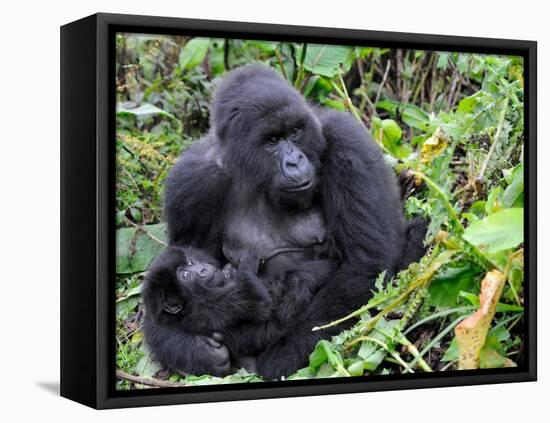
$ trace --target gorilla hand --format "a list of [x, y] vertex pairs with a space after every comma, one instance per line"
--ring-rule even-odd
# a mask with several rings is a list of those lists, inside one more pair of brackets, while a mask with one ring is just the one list
[[202, 336], [203, 335], [197, 337], [197, 355], [199, 356], [205, 367], [204, 373], [220, 377], [230, 374], [230, 357], [228, 349], [223, 343], [223, 336], [219, 333], [215, 332], [212, 337]]

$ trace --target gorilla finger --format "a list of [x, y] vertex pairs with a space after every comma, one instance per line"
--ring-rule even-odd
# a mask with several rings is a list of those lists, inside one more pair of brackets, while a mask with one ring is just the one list
[[214, 340], [219, 342], [223, 342], [224, 338], [222, 334], [218, 332], [214, 332], [212, 335], [212, 337]]
[[206, 336], [205, 341], [208, 347], [219, 348], [223, 345], [221, 343], [212, 338]]

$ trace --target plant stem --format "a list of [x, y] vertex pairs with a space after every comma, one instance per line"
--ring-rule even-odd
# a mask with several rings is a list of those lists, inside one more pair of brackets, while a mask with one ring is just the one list
[[420, 368], [426, 372], [433, 372], [433, 370], [426, 362], [422, 357], [415, 345], [410, 342], [405, 336], [401, 336], [399, 340], [400, 343], [404, 345], [414, 358], [413, 362], [409, 364], [412, 368], [415, 359], [417, 361]]
[[362, 336], [355, 339], [350, 346], [359, 342], [366, 341], [372, 342], [382, 347], [386, 352], [390, 353], [393, 358], [398, 361], [398, 363], [404, 367], [406, 372], [407, 371], [410, 373], [414, 373], [410, 365], [403, 360], [398, 353], [390, 349], [387, 344], [375, 338], [368, 336]]
[[456, 211], [450, 202], [443, 190], [433, 181], [429, 177], [424, 174], [420, 172], [411, 170], [410, 172], [414, 175], [422, 179], [430, 189], [436, 193], [443, 201], [444, 205], [448, 212], [454, 227], [460, 233], [464, 233], [464, 228], [457, 215]]
[[284, 78], [288, 81], [288, 78], [281, 54], [280, 55], [279, 47], [277, 47], [274, 51], [276, 57], [280, 68]]
[[359, 122], [365, 127], [364, 123], [361, 118], [357, 110], [353, 104], [351, 99], [348, 93], [347, 88], [343, 79], [341, 70], [338, 74], [340, 84], [341, 86], [341, 91], [339, 91], [339, 92], [343, 98], [346, 103], [347, 108], [349, 109], [356, 119]]
[[307, 42], [302, 45], [301, 57], [300, 58], [299, 69], [297, 77], [294, 86], [297, 88], [299, 88], [302, 82], [304, 73], [304, 65], [307, 49]]
[[[435, 344], [437, 343], [446, 335], [457, 325], [464, 319], [468, 316], [461, 316], [452, 322], [441, 332], [435, 337], [431, 341], [419, 354], [420, 358], [424, 356], [428, 351], [432, 349]], [[410, 364], [411, 366], [415, 365], [419, 358], [415, 358]]]
[[487, 167], [490, 160], [495, 150], [498, 143], [501, 138], [502, 130], [509, 101], [509, 97], [506, 97], [504, 101], [503, 107], [500, 115], [496, 133], [495, 134], [494, 140], [490, 147], [489, 151], [485, 158], [480, 171], [476, 179], [476, 184], [482, 185]]
[[[409, 287], [395, 300], [378, 313], [377, 315], [365, 323], [365, 327], [362, 331], [363, 335], [368, 334], [374, 327], [380, 319], [395, 308], [403, 303], [407, 299], [409, 295], [417, 289], [426, 285], [433, 278], [435, 274], [457, 251], [453, 250], [446, 250], [440, 254], [434, 259], [429, 267], [422, 275], [409, 285]], [[353, 342], [347, 344], [345, 348], [348, 349], [353, 345]]]

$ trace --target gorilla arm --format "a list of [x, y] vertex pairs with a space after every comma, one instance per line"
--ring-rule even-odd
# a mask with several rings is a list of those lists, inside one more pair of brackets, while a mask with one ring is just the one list
[[229, 188], [229, 178], [224, 170], [220, 154], [220, 147], [215, 137], [210, 135], [193, 144], [181, 157], [171, 171], [167, 179], [165, 194], [165, 203], [164, 212], [168, 227], [169, 241], [170, 245], [190, 245], [204, 250], [219, 260], [223, 260], [223, 254], [221, 250], [222, 220], [221, 216], [224, 208], [225, 196]]
[[273, 378], [289, 375], [307, 364], [308, 355], [312, 352], [317, 341], [339, 333], [351, 324], [334, 327], [318, 332], [310, 331], [315, 326], [328, 323], [353, 311], [368, 302], [376, 275], [385, 270], [389, 276], [398, 270], [405, 238], [406, 224], [402, 214], [396, 179], [385, 162], [379, 150], [367, 133], [350, 115], [333, 111], [317, 110], [327, 144], [327, 151], [322, 164], [321, 197], [327, 228], [327, 233], [330, 252], [341, 264], [314, 298], [307, 313], [280, 339], [271, 344], [258, 358], [258, 371], [263, 377]]

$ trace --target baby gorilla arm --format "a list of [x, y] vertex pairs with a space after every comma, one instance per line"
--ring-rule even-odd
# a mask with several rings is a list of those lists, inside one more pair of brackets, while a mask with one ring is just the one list
[[200, 335], [191, 335], [184, 332], [178, 326], [163, 325], [151, 320], [145, 320], [145, 331], [147, 335], [147, 343], [157, 359], [165, 366], [174, 371], [183, 372], [196, 375], [207, 374], [218, 376], [224, 376], [230, 372], [230, 358], [228, 349], [222, 344], [223, 336], [215, 332], [211, 337]]

